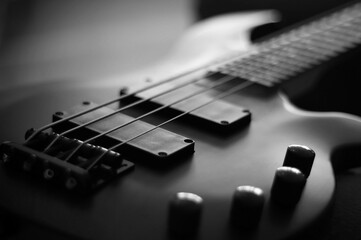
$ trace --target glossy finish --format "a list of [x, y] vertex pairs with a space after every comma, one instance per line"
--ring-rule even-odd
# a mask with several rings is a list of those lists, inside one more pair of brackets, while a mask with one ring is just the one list
[[281, 167], [277, 168], [273, 182], [271, 192], [271, 197], [273, 202], [286, 206], [294, 206], [298, 203], [302, 196], [303, 191], [307, 180], [304, 174], [299, 170], [295, 168], [289, 167]]
[[300, 170], [306, 177], [306, 178], [310, 175], [316, 153], [311, 149], [309, 147], [300, 145], [294, 145], [296, 144], [288, 146], [285, 157], [284, 161], [283, 166], [287, 166], [296, 168]]

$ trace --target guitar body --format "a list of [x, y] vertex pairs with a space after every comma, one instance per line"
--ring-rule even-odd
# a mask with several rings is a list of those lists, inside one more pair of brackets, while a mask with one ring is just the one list
[[[164, 126], [168, 130], [195, 140], [195, 152], [170, 168], [159, 168], [151, 163], [146, 165], [134, 158], [136, 166], [134, 170], [112, 181], [92, 194], [84, 196], [70, 193], [45, 183], [27, 174], [2, 167], [0, 169], [0, 206], [15, 215], [67, 235], [82, 239], [171, 239], [168, 229], [168, 209], [170, 199], [178, 192], [191, 192], [203, 197], [204, 203], [199, 230], [194, 239], [283, 239], [296, 236], [314, 225], [324, 216], [331, 202], [335, 186], [335, 182], [331, 160], [333, 151], [341, 146], [356, 144], [361, 142], [361, 121], [357, 117], [339, 113], [313, 113], [300, 110], [293, 106], [279, 90], [253, 85], [225, 98], [225, 101], [251, 109], [252, 119], [249, 125], [239, 129], [230, 134], [220, 134], [180, 119]], [[209, 51], [205, 48], [201, 55], [195, 46], [204, 46], [202, 37], [191, 38], [204, 30], [212, 29], [225, 19], [234, 27], [227, 30], [239, 36], [239, 26], [240, 18], [235, 14], [196, 28], [176, 49], [184, 49], [188, 46], [197, 50], [193, 55], [189, 52], [181, 54], [182, 50], [178, 50], [164, 63], [138, 74], [134, 74], [115, 80], [85, 84], [74, 82], [46, 83], [40, 85], [18, 88], [1, 93], [0, 141], [8, 140], [22, 142], [27, 129], [47, 124], [55, 112], [68, 109], [77, 104], [87, 100], [100, 103], [118, 96], [120, 88], [125, 86], [132, 90], [151, 83], [145, 80], [145, 76], [157, 79], [178, 71], [177, 66], [197, 67], [205, 59], [210, 59]], [[287, 147], [292, 144], [299, 144], [308, 146], [316, 152], [314, 164], [299, 203], [292, 209], [272, 202], [270, 191], [276, 169], [282, 166]], [[266, 201], [260, 223], [255, 229], [250, 230], [234, 229], [230, 227], [230, 213], [232, 198], [235, 189], [241, 185], [252, 185], [264, 190]], [[269, 13], [252, 13], [241, 17], [244, 20], [249, 19], [256, 25], [270, 18]], [[211, 46], [219, 50], [212, 53], [214, 60], [225, 47], [224, 39]], [[245, 34], [252, 24], [244, 24], [241, 30]], [[160, 122], [165, 117], [156, 115], [152, 118]], [[311, 81], [318, 81], [310, 75], [303, 75]], [[254, 21], [255, 15], [262, 20]]]

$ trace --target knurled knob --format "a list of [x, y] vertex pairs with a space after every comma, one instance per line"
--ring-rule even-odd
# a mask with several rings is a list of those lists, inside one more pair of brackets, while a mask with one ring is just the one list
[[231, 219], [232, 223], [235, 227], [248, 228], [253, 228], [257, 226], [260, 220], [263, 210], [265, 200], [265, 196], [263, 190], [259, 188], [251, 186], [238, 186], [234, 192], [231, 210]]
[[169, 229], [171, 234], [173, 234], [185, 236], [192, 235], [196, 233], [200, 222], [203, 205], [203, 199], [199, 196], [195, 194], [186, 192], [179, 192], [171, 199], [169, 207]]
[[283, 164], [283, 166], [287, 166], [299, 169], [305, 176], [307, 179], [310, 174], [313, 164], [315, 156], [315, 152], [313, 150], [306, 146], [300, 145], [290, 145], [287, 149], [287, 150]]
[[300, 199], [307, 180], [304, 174], [299, 170], [295, 168], [289, 167], [279, 167], [276, 171], [271, 190], [271, 197], [272, 201], [288, 206], [293, 206], [298, 203]]

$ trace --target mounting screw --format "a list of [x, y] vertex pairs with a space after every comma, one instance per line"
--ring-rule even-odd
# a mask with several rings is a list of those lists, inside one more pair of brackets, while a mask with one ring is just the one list
[[187, 143], [192, 143], [195, 142], [191, 139], [184, 139], [184, 142]]
[[163, 157], [165, 157], [169, 155], [165, 152], [160, 152], [159, 151], [158, 156]]
[[222, 120], [220, 123], [223, 125], [229, 125], [229, 122], [225, 120]]
[[126, 87], [124, 87], [120, 89], [119, 94], [120, 96], [127, 95], [129, 91], [130, 90]]
[[1, 157], [1, 158], [4, 164], [5, 162], [5, 164], [9, 162], [10, 162], [10, 156], [8, 154], [4, 153], [3, 153]]
[[44, 179], [47, 180], [51, 180], [54, 176], [55, 174], [53, 170], [48, 168], [47, 170], [46, 168], [43, 174]]
[[90, 105], [90, 102], [89, 101], [85, 101], [81, 104], [86, 105]]
[[77, 185], [78, 184], [76, 179], [72, 177], [70, 177], [66, 180], [65, 185], [68, 190], [70, 190], [74, 189]]

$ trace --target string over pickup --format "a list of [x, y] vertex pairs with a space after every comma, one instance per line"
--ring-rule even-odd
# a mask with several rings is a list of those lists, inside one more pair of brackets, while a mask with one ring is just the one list
[[[100, 186], [114, 177], [132, 168], [134, 164], [124, 159], [121, 154], [101, 147], [90, 144], [84, 144], [80, 140], [72, 139], [53, 133], [47, 133], [41, 132], [24, 144], [20, 144], [11, 142], [5, 142], [0, 145], [0, 154], [5, 165], [31, 173], [47, 181], [61, 185], [67, 189], [82, 192], [87, 192]], [[80, 147], [70, 159], [68, 157], [79, 145]], [[55, 139], [55, 143], [47, 150], [47, 146]]]
[[[146, 164], [150, 166], [170, 166], [177, 162], [182, 161], [194, 153], [194, 148], [195, 142], [191, 139], [172, 132], [167, 130], [137, 119], [107, 107], [103, 107], [58, 125], [54, 127], [54, 131], [59, 132], [65, 132], [69, 130], [72, 132], [69, 135], [78, 139], [95, 139], [91, 143], [114, 149], [114, 146], [120, 145], [114, 150], [122, 152], [126, 158], [141, 164]], [[54, 120], [57, 121], [73, 114], [97, 107], [95, 103], [90, 103], [76, 106], [66, 111], [63, 111], [61, 115], [54, 114]], [[76, 131], [71, 130], [78, 126], [84, 126]], [[94, 120], [105, 117], [100, 122]], [[94, 123], [88, 124], [90, 122]]]
[[[228, 84], [238, 81], [236, 86], [239, 86], [240, 80], [233, 78], [219, 77], [219, 75], [208, 73], [213, 77], [204, 77], [199, 79], [196, 83], [192, 83], [182, 86], [183, 83], [166, 83], [159, 86], [135, 95], [132, 98], [122, 101], [128, 103], [149, 99], [144, 105], [148, 108], [166, 108], [163, 112], [170, 116], [177, 116], [185, 114], [185, 118], [190, 120], [191, 124], [195, 124], [201, 127], [210, 129], [214, 132], [221, 133], [228, 133], [238, 129], [242, 129], [250, 124], [252, 112], [248, 109], [232, 103], [218, 97], [225, 92], [220, 88], [230, 87]], [[179, 88], [176, 84], [180, 84]]]

